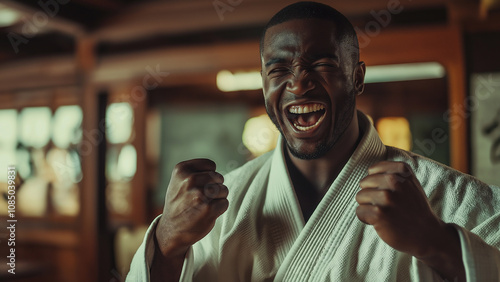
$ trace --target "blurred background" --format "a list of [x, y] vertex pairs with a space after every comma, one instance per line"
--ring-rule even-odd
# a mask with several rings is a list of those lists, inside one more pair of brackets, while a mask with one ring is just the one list
[[[274, 148], [278, 133], [266, 116], [260, 81], [259, 38], [263, 27], [274, 13], [294, 1], [274, 0], [172, 0], [155, 1], [122, 0], [24, 0], [0, 2], [0, 204], [0, 281], [124, 281], [132, 257], [152, 219], [162, 211], [165, 192], [174, 164], [187, 158], [206, 157], [215, 160], [220, 172], [225, 173]], [[368, 66], [366, 92], [358, 98], [358, 108], [370, 116], [384, 143], [413, 151], [475, 176], [490, 184], [500, 184], [500, 0], [361, 0], [357, 1], [321, 1], [338, 9], [352, 21], [358, 34], [362, 58]], [[15, 237], [16, 275], [8, 273], [9, 238], [8, 165], [16, 170]]]

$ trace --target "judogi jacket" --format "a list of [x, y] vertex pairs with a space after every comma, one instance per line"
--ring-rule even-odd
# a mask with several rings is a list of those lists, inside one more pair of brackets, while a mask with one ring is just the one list
[[[229, 209], [216, 222], [212, 231], [188, 250], [182, 270], [181, 281], [443, 281], [435, 271], [415, 258], [392, 248], [379, 238], [373, 227], [362, 223], [356, 216], [357, 203], [354, 196], [360, 190], [359, 181], [367, 175], [368, 166], [383, 160], [404, 162], [410, 165], [425, 191], [434, 213], [444, 221], [453, 224], [459, 235], [467, 281], [500, 281], [500, 188], [488, 185], [469, 175], [464, 174], [427, 158], [383, 144], [376, 131], [363, 113], [358, 112], [362, 139], [349, 160], [324, 196], [306, 224], [304, 219], [286, 167], [282, 139], [275, 150], [249, 162], [225, 176], [225, 184], [229, 189]], [[127, 281], [149, 281], [149, 272], [154, 252], [153, 231], [159, 217], [152, 223], [132, 262]]]

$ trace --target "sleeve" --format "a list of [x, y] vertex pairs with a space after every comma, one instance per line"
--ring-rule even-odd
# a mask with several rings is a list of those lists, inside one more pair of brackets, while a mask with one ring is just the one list
[[453, 224], [459, 236], [464, 267], [467, 281], [500, 281], [500, 188], [493, 185], [488, 185], [468, 175], [464, 175], [457, 172], [450, 173], [450, 170], [435, 169], [435, 173], [428, 172], [422, 179], [430, 178], [426, 185], [436, 188], [430, 191], [430, 203], [437, 215], [447, 223]]
[[[466, 273], [466, 281], [500, 281], [500, 250], [493, 245], [490, 245], [484, 241], [477, 235], [457, 225], [455, 225], [459, 235], [462, 252], [462, 258]], [[496, 237], [496, 244], [500, 241], [499, 227], [497, 224], [497, 230], [492, 232], [492, 237]]]
[[463, 202], [459, 209], [455, 210], [455, 220], [454, 225], [459, 235], [462, 253], [462, 258], [466, 273], [467, 281], [500, 281], [500, 188], [496, 186], [489, 186], [478, 188], [469, 185], [466, 190], [469, 196], [463, 197], [468, 200]]
[[[144, 239], [142, 243], [136, 252], [131, 263], [130, 270], [126, 278], [126, 282], [131, 282], [142, 281], [140, 282], [150, 281], [150, 268], [154, 255], [155, 248], [154, 247], [154, 241], [153, 237], [154, 231], [161, 215], [153, 220], [146, 233]], [[194, 271], [193, 262], [194, 264], [193, 257], [192, 246], [188, 251], [182, 268], [181, 277], [180, 281], [192, 281], [193, 273]]]
[[[496, 217], [492, 217], [490, 222], [482, 225], [472, 231], [472, 232], [456, 224], [451, 223], [457, 231], [460, 242], [463, 262], [466, 274], [466, 281], [470, 282], [493, 281], [500, 281], [500, 251], [497, 246], [500, 242], [500, 231], [498, 223], [496, 229], [491, 232], [486, 232], [487, 226], [494, 226], [489, 224], [495, 221]], [[425, 282], [429, 281], [444, 282], [449, 281], [444, 279], [431, 268], [414, 257], [412, 257], [411, 277], [413, 281]], [[473, 232], [482, 233], [488, 233], [484, 240]]]

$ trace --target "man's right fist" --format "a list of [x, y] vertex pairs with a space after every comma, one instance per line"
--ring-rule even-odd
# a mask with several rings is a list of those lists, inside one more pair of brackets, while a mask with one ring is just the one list
[[157, 243], [162, 255], [166, 258], [184, 256], [189, 247], [207, 235], [213, 227], [216, 219], [218, 217], [228, 209], [228, 201], [227, 199], [228, 191], [227, 187], [222, 184], [224, 180], [222, 175], [216, 172], [216, 164], [212, 161], [208, 159], [194, 159], [179, 163], [175, 166], [166, 194], [164, 210], [156, 229], [156, 234]]

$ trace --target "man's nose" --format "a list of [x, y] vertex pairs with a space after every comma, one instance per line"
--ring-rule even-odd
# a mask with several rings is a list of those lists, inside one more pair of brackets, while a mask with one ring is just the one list
[[302, 96], [304, 95], [315, 88], [315, 85], [311, 79], [309, 74], [305, 71], [300, 71], [299, 73], [290, 77], [288, 82], [287, 83], [287, 90], [297, 96]]

